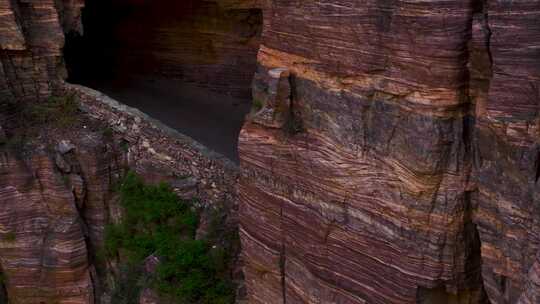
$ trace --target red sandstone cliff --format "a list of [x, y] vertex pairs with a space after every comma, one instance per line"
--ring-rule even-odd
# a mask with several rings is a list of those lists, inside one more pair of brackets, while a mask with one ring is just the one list
[[[540, 164], [538, 107], [540, 99], [540, 0], [396, 1], [367, 0], [291, 1], [246, 1], [246, 6], [263, 8], [264, 25], [253, 94], [262, 107], [243, 128], [240, 145], [242, 176], [239, 184], [241, 231], [249, 303], [520, 303], [540, 303], [540, 210], [538, 181]], [[48, 95], [62, 80], [61, 50], [64, 30], [78, 29], [79, 1], [14, 1], [0, 0], [0, 97], [31, 100]], [[75, 253], [58, 265], [79, 276], [57, 278], [73, 287], [88, 284], [88, 266], [78, 261]], [[69, 253], [81, 247], [79, 228], [52, 235], [53, 240], [65, 238]], [[17, 182], [25, 173], [13, 159], [8, 165], [9, 183]], [[66, 211], [72, 217], [69, 194], [58, 191]], [[2, 265], [9, 277], [9, 261], [25, 264], [10, 254]], [[47, 168], [48, 161], [35, 159], [37, 168]], [[29, 186], [27, 196], [42, 192]], [[80, 299], [91, 296], [90, 290], [77, 295]], [[21, 204], [18, 213], [32, 207]]]
[[9, 98], [20, 101], [27, 100], [43, 99], [50, 95], [65, 76], [62, 55], [62, 49], [64, 45], [64, 31], [80, 30], [80, 10], [85, 0], [53, 0], [23, 1], [1, 0], [0, 6], [0, 93], [4, 101]]
[[44, 141], [36, 138], [24, 154], [10, 148], [0, 147], [0, 263], [5, 286], [10, 303], [95, 303], [100, 282], [92, 261], [95, 257], [96, 250], [102, 246], [103, 230], [110, 215], [111, 187], [118, 178], [123, 160], [120, 152], [114, 150], [111, 145], [106, 143], [99, 132], [80, 132], [69, 141], [67, 134], [61, 142], [51, 138]]
[[[259, 54], [259, 70], [255, 78], [254, 95], [267, 104], [243, 129], [240, 145], [242, 176], [239, 187], [241, 200], [241, 233], [244, 257], [247, 261], [246, 280], [251, 303], [485, 303], [488, 298], [491, 303], [539, 303], [538, 266], [540, 208], [538, 202], [538, 116], [540, 61], [538, 50], [540, 39], [540, 1], [329, 1], [319, 2], [273, 1], [264, 12], [263, 42]], [[277, 84], [268, 73], [274, 68], [287, 68], [292, 76], [284, 75]], [[300, 126], [291, 131], [281, 118]]]

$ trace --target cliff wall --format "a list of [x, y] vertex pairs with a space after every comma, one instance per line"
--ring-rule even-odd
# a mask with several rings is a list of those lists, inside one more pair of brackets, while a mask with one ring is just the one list
[[237, 4], [226, 5], [218, 1], [186, 0], [182, 1], [166, 0], [156, 1], [114, 0], [105, 2], [101, 1], [87, 1], [83, 18], [85, 29], [84, 36], [76, 35], [69, 35], [66, 41], [66, 57], [70, 78], [78, 83], [98, 85], [108, 79], [118, 82], [127, 82], [132, 76], [145, 76], [149, 79], [163, 77], [179, 79], [225, 94], [244, 98], [248, 104], [250, 100], [251, 82], [256, 66], [256, 56], [260, 41], [260, 32], [262, 20], [262, 11], [248, 4], [241, 5]]
[[[540, 0], [397, 1], [355, 0], [301, 1], [242, 1], [245, 6], [262, 8], [264, 23], [253, 90], [255, 111], [242, 131], [240, 140], [241, 176], [238, 184], [240, 229], [249, 303], [538, 303], [540, 294], [540, 233], [538, 115], [540, 76]], [[3, 68], [0, 74], [0, 96], [28, 100], [44, 97], [62, 80], [61, 52], [64, 29], [78, 29], [79, 2], [65, 1], [7, 1], [0, 4], [0, 53]], [[237, 1], [220, 1], [221, 6], [238, 5]], [[184, 147], [175, 145], [169, 155]], [[90, 110], [100, 116], [99, 107]]]
[[80, 10], [85, 0], [63, 0], [23, 1], [1, 0], [0, 5], [0, 93], [3, 99], [22, 100], [42, 100], [49, 96], [63, 80], [65, 76], [65, 72], [62, 55], [62, 49], [64, 45], [64, 32], [81, 30], [80, 19]]
[[259, 52], [259, 71], [255, 77], [254, 96], [265, 106], [244, 128], [240, 140], [242, 176], [239, 184], [242, 245], [247, 264], [246, 279], [251, 303], [486, 303], [538, 303], [538, 223], [540, 211], [537, 197], [538, 131], [538, 91], [540, 64], [538, 57], [540, 1], [338, 1], [310, 2], [277, 0], [264, 11], [263, 43]]

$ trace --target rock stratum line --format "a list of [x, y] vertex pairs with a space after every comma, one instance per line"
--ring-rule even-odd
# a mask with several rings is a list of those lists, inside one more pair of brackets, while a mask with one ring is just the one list
[[[371, 304], [444, 303], [540, 304], [540, 152], [539, 147], [540, 57], [540, 0], [428, 0], [424, 1], [364, 0], [293, 1], [289, 0], [215, 0], [224, 7], [262, 8], [264, 22], [253, 89], [254, 103], [261, 106], [246, 123], [240, 135], [240, 177], [238, 185], [240, 231], [248, 303], [367, 303]], [[84, 0], [0, 0], [0, 98], [35, 102], [64, 87], [62, 51], [65, 32], [81, 30], [80, 13]], [[58, 264], [57, 286], [89, 286], [89, 274], [74, 255]], [[17, 194], [13, 187], [24, 182], [17, 163], [9, 159], [3, 162], [0, 184], [0, 201], [6, 204]], [[57, 241], [70, 248], [82, 248], [81, 233], [65, 229], [49, 235], [49, 242]], [[18, 263], [32, 263], [16, 252], [0, 250], [1, 268], [9, 275]], [[91, 294], [80, 293], [74, 301], [69, 294], [60, 297], [62, 303], [91, 303]], [[52, 192], [59, 198], [40, 201], [64, 202], [61, 190]], [[32, 185], [24, 196], [41, 195]], [[46, 160], [35, 159], [38, 168], [48, 168]], [[20, 274], [20, 281], [33, 277], [29, 272]], [[12, 210], [5, 210], [0, 219], [9, 217]], [[39, 258], [41, 253], [34, 252], [31, 259]], [[40, 212], [28, 216], [41, 219]], [[21, 303], [33, 303], [21, 296]], [[19, 205], [21, 212], [31, 206]], [[67, 206], [63, 213], [72, 216]], [[39, 180], [49, 180], [42, 173]]]

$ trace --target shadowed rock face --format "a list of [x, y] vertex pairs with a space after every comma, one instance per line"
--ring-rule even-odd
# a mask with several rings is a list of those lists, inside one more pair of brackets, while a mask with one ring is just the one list
[[103, 84], [128, 82], [135, 75], [146, 76], [150, 82], [154, 78], [167, 77], [194, 83], [201, 87], [210, 89], [228, 96], [243, 97], [249, 104], [251, 83], [256, 67], [256, 56], [259, 45], [262, 19], [262, 11], [254, 7], [236, 5], [226, 6], [216, 1], [186, 0], [182, 1], [170, 0], [151, 1], [129, 0], [118, 0], [110, 1], [88, 0], [83, 14], [84, 36], [75, 36], [68, 40], [65, 53], [71, 81], [100, 88]]
[[100, 91], [128, 105], [136, 108], [189, 136], [238, 163], [238, 135], [251, 106], [251, 83], [255, 72], [262, 25], [262, 10], [249, 5], [229, 4], [213, 1], [191, 0], [187, 1], [167, 0], [151, 1], [117, 0], [110, 1], [88, 0], [82, 15], [84, 34], [68, 33], [64, 50], [66, 64], [69, 74], [68, 82], [84, 85]]
[[[540, 303], [540, 230], [538, 116], [540, 77], [540, 0], [397, 1], [391, 0], [267, 1], [218, 1], [222, 7], [263, 8], [264, 24], [253, 91], [258, 109], [251, 122], [246, 123], [240, 137], [241, 179], [239, 184], [241, 232], [247, 291], [250, 303], [520, 303]], [[50, 84], [61, 76], [56, 64], [61, 57], [62, 28], [76, 29], [77, 2], [68, 1], [59, 15], [51, 1], [0, 1], [0, 27], [1, 96], [37, 98], [50, 92]], [[79, 283], [85, 272], [72, 280]]]

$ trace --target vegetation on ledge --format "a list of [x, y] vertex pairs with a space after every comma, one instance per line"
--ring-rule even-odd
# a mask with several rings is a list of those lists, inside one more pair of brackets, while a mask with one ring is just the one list
[[[215, 248], [207, 240], [195, 240], [195, 234], [198, 223], [198, 217], [187, 202], [180, 200], [167, 184], [153, 185], [147, 185], [135, 174], [129, 173], [120, 185], [121, 203], [125, 211], [124, 216], [121, 223], [108, 226], [105, 233], [105, 249], [107, 256], [112, 257], [119, 254], [123, 262], [134, 270], [141, 265], [146, 257], [153, 255], [159, 257], [160, 261], [155, 274], [147, 280], [151, 286], [160, 292], [162, 296], [169, 298], [178, 303], [189, 303], [222, 304], [234, 302], [233, 286], [229, 279], [228, 264], [230, 258], [223, 249]], [[127, 303], [138, 303], [136, 297], [126, 295]], [[130, 271], [132, 276], [141, 276], [140, 271]]]
[[47, 100], [40, 102], [31, 102], [12, 104], [7, 105], [10, 125], [5, 127], [6, 138], [0, 138], [0, 146], [4, 145], [11, 150], [19, 152], [29, 149], [28, 145], [39, 136], [41, 135], [47, 139], [52, 134], [56, 134], [62, 131], [69, 131], [74, 129], [80, 117], [78, 109], [79, 103], [77, 96], [70, 94], [62, 96], [51, 96]]
[[52, 96], [48, 98], [46, 102], [38, 103], [31, 103], [25, 110], [23, 114], [28, 122], [39, 125], [51, 125], [58, 128], [67, 128], [73, 126], [76, 121], [78, 109], [78, 101], [76, 96], [72, 94], [62, 96]]

